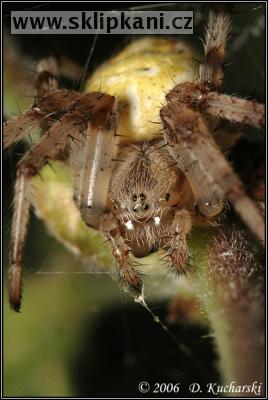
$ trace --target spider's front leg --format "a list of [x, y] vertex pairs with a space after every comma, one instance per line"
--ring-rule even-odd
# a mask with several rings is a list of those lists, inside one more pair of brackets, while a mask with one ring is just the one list
[[108, 198], [110, 182], [112, 174], [119, 143], [119, 138], [116, 134], [117, 117], [116, 102], [115, 97], [97, 92], [85, 94], [79, 101], [79, 106], [75, 109], [82, 115], [88, 115], [88, 124], [78, 137], [75, 135], [70, 135], [70, 148], [69, 163], [72, 170], [74, 183], [74, 199], [80, 211], [82, 218], [87, 225], [97, 230], [99, 229], [100, 218], [108, 209]]
[[187, 261], [189, 256], [189, 252], [186, 240], [188, 234], [191, 230], [192, 224], [191, 218], [191, 214], [185, 209], [181, 209], [176, 211], [173, 221], [171, 225], [171, 234], [170, 239], [163, 247], [170, 259], [170, 267], [177, 275], [186, 273], [187, 267]]
[[106, 214], [101, 217], [99, 228], [110, 242], [112, 248], [113, 254], [116, 260], [119, 271], [119, 277], [121, 282], [123, 286], [128, 287], [133, 290], [139, 294], [142, 292], [142, 284], [141, 275], [136, 271], [134, 262], [130, 255], [131, 253], [130, 249], [121, 234], [116, 217], [111, 214]]
[[69, 115], [62, 117], [59, 121], [55, 123], [49, 131], [45, 133], [40, 141], [28, 151], [18, 164], [13, 207], [13, 213], [11, 231], [11, 246], [10, 257], [9, 280], [9, 296], [11, 307], [16, 311], [20, 311], [21, 298], [22, 276], [22, 259], [26, 235], [29, 216], [31, 188], [31, 181], [34, 176], [38, 174], [42, 167], [50, 160], [63, 159], [65, 154], [66, 149], [68, 142], [68, 131], [75, 128], [75, 122]]
[[166, 95], [167, 105], [160, 110], [160, 115], [164, 128], [164, 137], [169, 145], [169, 151], [189, 181], [196, 199], [197, 207], [200, 213], [207, 218], [212, 218], [220, 212], [223, 206], [223, 197], [227, 196], [240, 216], [252, 231], [260, 240], [264, 241], [264, 221], [258, 209], [248, 196], [241, 181], [223, 155], [215, 141], [203, 114], [215, 115], [231, 121], [247, 123], [260, 127], [264, 125], [264, 109], [263, 105], [221, 94], [215, 91], [220, 87], [223, 76], [223, 65], [225, 45], [230, 27], [230, 20], [225, 14], [210, 12], [205, 43], [205, 59], [199, 70], [199, 79], [194, 83], [185, 82], [177, 86]]
[[164, 137], [169, 145], [169, 151], [176, 160], [179, 167], [184, 173], [192, 187], [193, 192], [195, 196], [198, 209], [201, 214], [208, 218], [214, 217], [222, 210], [223, 204], [223, 194], [230, 201], [243, 220], [260, 240], [264, 240], [264, 221], [259, 211], [256, 206], [247, 195], [243, 185], [241, 181], [223, 155], [213, 139], [200, 113], [183, 105], [168, 103], [168, 105], [162, 108], [160, 113], [164, 128]]
[[92, 116], [89, 124], [87, 128], [79, 138], [71, 137], [69, 162], [73, 173], [75, 192], [75, 201], [80, 211], [82, 219], [88, 226], [101, 231], [110, 242], [119, 270], [120, 279], [124, 285], [129, 287], [140, 293], [142, 289], [142, 283], [139, 275], [135, 269], [135, 264], [130, 256], [130, 250], [121, 234], [116, 217], [108, 213], [109, 208], [108, 203], [108, 197], [111, 177], [113, 172], [114, 163], [118, 149], [119, 138], [116, 134], [116, 123], [117, 119], [116, 102], [114, 97], [100, 93], [90, 93], [87, 103], [81, 103], [80, 112], [82, 113], [86, 112], [86, 108], [90, 108]]
[[[198, 142], [208, 144], [211, 148], [215, 149], [216, 145], [212, 140], [205, 124], [201, 116], [197, 113], [188, 108], [183, 105], [168, 103], [160, 112], [161, 119], [164, 126], [163, 134], [168, 146], [168, 151], [176, 161], [178, 166], [183, 172], [187, 178], [191, 186], [196, 201], [197, 211], [205, 218], [211, 219], [218, 215], [222, 210], [224, 205], [223, 196], [223, 192], [220, 187], [220, 185], [216, 185], [211, 176], [210, 172], [205, 169], [193, 150], [199, 146]], [[205, 132], [205, 139], [200, 133]]]
[[[109, 145], [112, 145], [108, 134], [108, 142], [101, 139], [107, 137], [101, 133], [114, 127], [114, 107], [115, 101], [113, 97], [100, 93], [90, 93], [82, 95], [75, 93], [75, 97], [71, 92], [72, 101], [57, 115], [55, 110], [55, 120], [50, 122], [51, 127], [44, 133], [39, 143], [32, 147], [21, 160], [18, 165], [18, 170], [15, 188], [14, 205], [11, 233], [11, 256], [9, 274], [9, 295], [11, 307], [19, 312], [21, 300], [22, 272], [22, 259], [29, 215], [31, 188], [31, 179], [38, 174], [44, 165], [50, 160], [59, 160], [69, 162], [75, 173], [77, 186], [83, 189], [79, 192], [81, 199], [79, 206], [83, 205], [84, 200], [89, 208], [97, 207], [102, 214], [106, 199], [105, 191], [107, 190], [111, 169], [105, 170], [105, 166], [112, 164], [109, 158]], [[66, 98], [69, 92], [52, 92], [51, 96], [55, 95]], [[106, 180], [98, 180], [104, 173]], [[39, 100], [46, 100], [46, 95]], [[104, 192], [100, 189], [103, 183]], [[46, 114], [42, 117], [46, 121]]]

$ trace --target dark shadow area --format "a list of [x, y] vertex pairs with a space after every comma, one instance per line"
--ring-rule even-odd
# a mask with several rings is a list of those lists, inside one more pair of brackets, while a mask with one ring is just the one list
[[[176, 341], [155, 322], [146, 310], [135, 304], [123, 304], [106, 310], [93, 324], [95, 330], [89, 331], [85, 322], [83, 337], [79, 338], [81, 345], [70, 371], [70, 379], [73, 383], [76, 396], [85, 397], [178, 397], [192, 397], [189, 387], [193, 382], [197, 382], [203, 387], [205, 393], [207, 382], [219, 382], [216, 366], [216, 356], [211, 338], [207, 336], [208, 332], [205, 328], [191, 324], [175, 324], [169, 325], [170, 332], [174, 335]], [[157, 383], [180, 383], [180, 393], [153, 393]], [[139, 392], [138, 386], [141, 381], [149, 382], [151, 388], [146, 395]], [[160, 319], [164, 320], [166, 310], [162, 309], [158, 314]], [[203, 397], [201, 392], [198, 397]]]

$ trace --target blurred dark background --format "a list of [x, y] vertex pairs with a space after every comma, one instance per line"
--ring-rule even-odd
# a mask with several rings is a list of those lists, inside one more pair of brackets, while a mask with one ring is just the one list
[[[182, 382], [180, 394], [168, 395], [176, 397], [191, 397], [187, 386], [194, 381], [203, 384], [219, 381], [216, 365], [216, 357], [212, 340], [204, 326], [183, 321], [171, 324], [170, 329], [177, 339], [177, 343], [154, 321], [148, 312], [121, 293], [117, 283], [108, 277], [100, 275], [83, 275], [83, 268], [78, 260], [71, 255], [54, 239], [48, 235], [43, 224], [32, 215], [25, 255], [25, 289], [23, 311], [20, 315], [10, 312], [6, 299], [6, 289], [4, 288], [5, 311], [4, 328], [4, 395], [9, 396], [70, 396], [93, 397], [142, 397], [137, 388], [138, 382], [146, 380], [152, 385], [156, 382]], [[228, 48], [228, 58], [226, 62], [224, 91], [263, 101], [265, 93], [264, 70], [265, 45], [264, 32], [264, 5], [256, 3], [232, 3], [227, 6], [232, 15], [233, 29]], [[35, 61], [50, 54], [67, 57], [84, 67], [94, 38], [89, 35], [16, 35], [9, 39], [10, 10], [111, 10], [111, 3], [4, 3], [3, 13], [5, 41], [4, 46], [14, 45], [20, 57]], [[250, 172], [264, 160], [264, 147], [261, 132], [247, 127], [244, 139], [236, 146], [231, 155], [232, 162], [250, 190], [254, 177], [249, 179]], [[11, 206], [16, 164], [28, 145], [21, 143], [4, 155], [3, 189], [4, 201], [4, 264], [7, 268], [8, 243], [11, 213]], [[118, 35], [100, 35], [88, 68], [88, 74], [134, 38]], [[213, 3], [168, 3], [153, 9], [167, 10], [180, 9], [195, 10], [195, 36], [186, 38], [200, 50], [202, 45], [198, 38], [203, 36], [203, 28], [209, 9], [213, 7]], [[11, 71], [14, 77], [11, 87], [5, 87], [4, 97], [16, 98], [14, 87], [21, 74], [15, 69]], [[167, 304], [162, 305], [156, 302], [152, 307], [157, 307], [157, 313], [164, 321], [168, 313]], [[113, 9], [147, 6], [146, 3], [113, 3]], [[179, 349], [178, 342], [190, 350], [191, 355]], [[19, 103], [13, 112], [17, 113], [24, 106]], [[54, 274], [57, 270], [66, 271], [66, 274]], [[48, 273], [43, 275], [37, 274], [40, 270]], [[155, 6], [147, 3], [148, 10]], [[149, 393], [145, 397], [158, 395]], [[81, 271], [80, 275], [71, 272]], [[73, 82], [66, 82], [70, 87]]]

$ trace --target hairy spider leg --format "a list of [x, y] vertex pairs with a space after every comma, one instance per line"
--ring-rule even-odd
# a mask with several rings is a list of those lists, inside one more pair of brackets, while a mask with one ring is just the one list
[[[195, 109], [195, 99], [202, 98], [202, 90], [197, 94], [188, 90], [186, 103], [182, 101], [179, 96], [174, 98], [173, 90], [166, 96], [168, 104], [160, 110], [160, 117], [165, 128], [163, 132], [165, 140], [170, 144], [169, 150], [178, 161], [178, 165], [188, 178], [197, 199], [197, 206], [202, 215], [210, 218], [216, 215], [223, 209], [223, 194], [225, 194], [241, 217], [259, 239], [264, 240], [264, 221], [256, 206], [247, 195], [242, 183], [222, 154], [210, 133], [200, 111]], [[230, 25], [229, 20], [224, 17], [222, 13], [210, 13], [205, 46], [205, 52], [211, 55], [205, 58], [204, 66], [200, 68], [200, 76], [197, 83], [202, 89], [202, 83], [211, 84], [218, 86], [222, 79], [219, 66], [223, 63], [222, 49], [219, 54], [219, 62], [215, 61], [220, 48], [224, 48], [222, 41], [226, 40]], [[207, 68], [209, 73], [203, 72]], [[226, 28], [222, 27], [225, 22]]]

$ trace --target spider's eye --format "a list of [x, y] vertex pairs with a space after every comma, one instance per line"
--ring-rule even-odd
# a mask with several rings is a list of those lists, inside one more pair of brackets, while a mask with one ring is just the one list
[[145, 196], [142, 192], [140, 195], [140, 199], [143, 200], [145, 199]]
[[149, 205], [147, 204], [145, 204], [144, 209], [144, 210], [148, 210], [149, 209]]
[[115, 201], [117, 200], [113, 201], [113, 207], [114, 209], [118, 209], [119, 207], [119, 205], [117, 201]]
[[137, 201], [137, 195], [133, 195], [132, 199], [134, 200], [132, 201]]
[[170, 193], [167, 193], [165, 196], [165, 199], [167, 202], [170, 198]]

